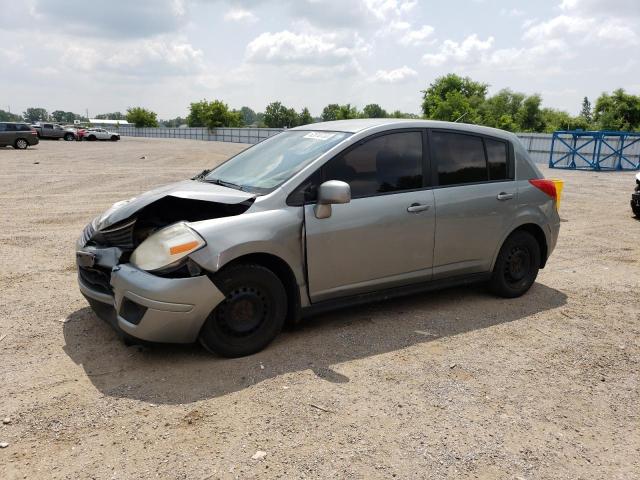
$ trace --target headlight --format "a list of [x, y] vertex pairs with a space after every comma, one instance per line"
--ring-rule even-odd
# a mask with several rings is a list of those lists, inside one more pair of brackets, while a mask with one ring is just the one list
[[151, 271], [159, 270], [177, 263], [191, 253], [205, 246], [206, 242], [197, 233], [187, 226], [184, 222], [180, 222], [167, 227], [160, 230], [150, 236], [145, 240], [135, 249], [130, 258], [130, 262], [142, 270]]

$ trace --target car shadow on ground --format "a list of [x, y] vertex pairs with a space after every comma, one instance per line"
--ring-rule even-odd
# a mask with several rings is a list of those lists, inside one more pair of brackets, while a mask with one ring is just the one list
[[466, 287], [407, 297], [339, 311], [304, 320], [301, 326], [284, 332], [265, 350], [249, 357], [234, 359], [219, 358], [208, 353], [198, 345], [155, 345], [148, 347], [125, 346], [109, 326], [97, 318], [89, 307], [70, 313], [64, 326], [65, 351], [75, 363], [82, 366], [93, 385], [105, 395], [168, 404], [188, 403], [232, 393], [280, 375], [309, 369], [325, 381], [346, 383], [350, 379], [332, 369], [332, 365], [394, 351], [433, 340], [523, 319], [540, 312], [557, 308], [566, 304], [566, 294], [537, 282], [525, 296], [510, 300], [495, 298], [479, 287]]

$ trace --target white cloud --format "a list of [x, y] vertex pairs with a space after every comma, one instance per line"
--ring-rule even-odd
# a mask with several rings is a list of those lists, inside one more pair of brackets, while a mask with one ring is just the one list
[[405, 65], [405, 66], [396, 69], [390, 70], [378, 70], [374, 75], [372, 79], [373, 82], [388, 83], [400, 83], [406, 81], [411, 78], [419, 76], [416, 71]]
[[430, 66], [439, 66], [450, 62], [460, 64], [476, 62], [479, 54], [490, 50], [494, 42], [494, 37], [489, 37], [485, 40], [480, 40], [476, 34], [472, 34], [465, 38], [462, 42], [458, 42], [451, 40], [446, 40], [440, 45], [439, 52], [433, 54], [429, 53], [424, 55], [422, 59], [423, 63]]
[[224, 20], [229, 22], [254, 23], [258, 21], [258, 17], [252, 12], [248, 10], [241, 8], [232, 8], [228, 10], [224, 16]]
[[528, 27], [523, 36], [524, 39], [540, 42], [552, 39], [567, 39], [573, 36], [579, 44], [584, 44], [605, 42], [615, 46], [628, 45], [639, 45], [640, 39], [634, 28], [623, 20], [614, 18], [559, 15], [547, 21], [534, 24]]
[[407, 46], [418, 46], [426, 44], [429, 41], [433, 41], [432, 38], [434, 32], [434, 28], [428, 24], [414, 30], [409, 22], [399, 20], [395, 20], [389, 24], [389, 25], [382, 33], [394, 36], [400, 45]]
[[520, 17], [526, 14], [525, 13], [525, 12], [519, 9], [515, 8], [507, 9], [508, 8], [504, 8], [500, 10], [500, 15], [510, 17]]
[[334, 34], [320, 34], [294, 33], [287, 30], [274, 33], [267, 32], [263, 33], [247, 44], [245, 56], [247, 61], [254, 63], [328, 65], [336, 65], [350, 63], [356, 56], [367, 52], [369, 48], [358, 36], [344, 37]]

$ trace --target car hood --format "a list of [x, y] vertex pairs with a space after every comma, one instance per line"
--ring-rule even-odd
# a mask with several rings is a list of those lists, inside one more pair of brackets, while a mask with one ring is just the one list
[[172, 197], [189, 200], [196, 200], [230, 205], [239, 204], [255, 197], [256, 194], [233, 189], [214, 184], [191, 180], [186, 180], [157, 188], [125, 201], [117, 202], [100, 216], [96, 223], [96, 229], [101, 230], [127, 219], [143, 208], [165, 197]]

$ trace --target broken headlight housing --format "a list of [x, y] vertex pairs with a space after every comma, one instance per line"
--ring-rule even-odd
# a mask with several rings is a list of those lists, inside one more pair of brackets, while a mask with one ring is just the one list
[[162, 270], [180, 265], [186, 259], [188, 255], [205, 246], [206, 242], [199, 234], [187, 226], [185, 222], [179, 222], [159, 230], [151, 235], [138, 246], [131, 255], [130, 262], [135, 266], [143, 270], [152, 272]]

